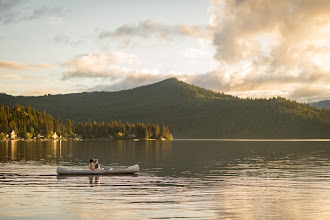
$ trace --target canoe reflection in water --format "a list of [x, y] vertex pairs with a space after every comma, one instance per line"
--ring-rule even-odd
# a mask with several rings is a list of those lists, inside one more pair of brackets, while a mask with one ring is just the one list
[[[57, 179], [61, 181], [67, 182], [67, 181], [71, 182], [75, 182], [79, 184], [79, 186], [86, 186], [86, 178], [85, 180], [86, 176], [88, 179], [88, 183], [90, 187], [100, 186], [101, 180], [100, 182], [101, 176], [101, 175], [57, 175]], [[136, 174], [116, 174], [112, 175], [108, 175], [102, 176], [104, 182], [105, 180], [105, 186], [109, 182], [111, 178], [116, 177], [121, 177], [125, 178], [130, 177], [137, 177], [140, 175]]]
[[100, 176], [89, 176], [89, 183], [90, 187], [99, 186], [100, 186]]

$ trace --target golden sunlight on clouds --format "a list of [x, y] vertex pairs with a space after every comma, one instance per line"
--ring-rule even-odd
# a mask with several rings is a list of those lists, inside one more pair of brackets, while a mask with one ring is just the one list
[[116, 78], [129, 73], [133, 67], [139, 66], [141, 63], [138, 57], [134, 55], [118, 52], [114, 52], [110, 53], [100, 53], [84, 54], [77, 57], [67, 62], [66, 65], [69, 71], [63, 73], [64, 79], [76, 77], [105, 77]]
[[[329, 26], [330, 16], [330, 1], [322, 0], [309, 1], [293, 0], [281, 0], [277, 1], [265, 0], [251, 0], [247, 1], [229, 0], [212, 0], [210, 10], [210, 25], [214, 27], [213, 44], [216, 49], [215, 59], [219, 62], [215, 73], [205, 73], [204, 77], [219, 81], [214, 89], [235, 93], [243, 92], [252, 94], [260, 90], [266, 93], [270, 91], [278, 91], [270, 96], [276, 96], [280, 89], [288, 91], [284, 96], [293, 97], [298, 94], [301, 87], [306, 87], [307, 91], [314, 91], [309, 95], [314, 96], [316, 92], [320, 97], [325, 96], [330, 92], [329, 88], [324, 85], [330, 84], [330, 71], [329, 67], [330, 59], [330, 30]], [[198, 83], [199, 79], [193, 77], [192, 82], [207, 87], [207, 80], [204, 78], [205, 84]]]
[[156, 82], [166, 78], [166, 76], [162, 76], [160, 73], [145, 69], [140, 69], [142, 64], [139, 58], [132, 54], [117, 52], [112, 52], [108, 53], [100, 53], [84, 54], [76, 57], [65, 64], [68, 70], [61, 75], [64, 80], [75, 78], [88, 78], [101, 81], [98, 85], [90, 87], [87, 91], [114, 91], [132, 88]]
[[[330, 22], [330, 0], [322, 0], [304, 1], [300, 0], [210, 0], [208, 25], [165, 24], [149, 19], [140, 22], [136, 24], [124, 24], [113, 30], [99, 32], [98, 38], [102, 40], [108, 39], [129, 42], [135, 39], [148, 41], [154, 39], [172, 40], [176, 37], [185, 37], [194, 38], [199, 42], [208, 42], [207, 50], [197, 46], [184, 49], [175, 53], [191, 60], [190, 64], [201, 65], [208, 58], [211, 67], [203, 73], [199, 72], [185, 72], [175, 75], [176, 69], [168, 69], [167, 72], [145, 70], [145, 65], [141, 63], [139, 57], [131, 53], [112, 52], [106, 53], [97, 53], [79, 56], [66, 63], [67, 70], [63, 73], [63, 80], [78, 77], [103, 79], [102, 83], [109, 86], [93, 85], [97, 89], [115, 88], [119, 90], [150, 83], [169, 77], [175, 77], [198, 86], [243, 97], [273, 97], [282, 96], [300, 101], [314, 101], [330, 98], [330, 65]], [[305, 92], [301, 93], [301, 88], [305, 88]], [[213, 60], [210, 58], [214, 52]], [[133, 82], [139, 82], [136, 86]]]
[[53, 94], [55, 93], [51, 90], [47, 90], [39, 89], [37, 90], [32, 90], [28, 91], [23, 95], [30, 96], [41, 96], [47, 94]]
[[1, 61], [0, 62], [0, 67], [1, 69], [18, 70], [28, 70], [45, 69], [50, 69], [57, 68], [53, 65], [47, 64], [28, 64], [15, 62]]

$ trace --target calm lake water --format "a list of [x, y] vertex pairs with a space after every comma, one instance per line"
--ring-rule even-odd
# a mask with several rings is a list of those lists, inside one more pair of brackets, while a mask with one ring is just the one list
[[[330, 142], [312, 141], [232, 141], [210, 140], [176, 140], [172, 141], [79, 141], [46, 141], [42, 142], [0, 141], [0, 219], [173, 219], [177, 218], [202, 219], [330, 219]], [[101, 166], [105, 168], [129, 166], [138, 163], [142, 170], [136, 175], [106, 176], [74, 176], [62, 177], [56, 175], [56, 167], [61, 166], [74, 169], [87, 169], [88, 161], [91, 157], [98, 158]]]

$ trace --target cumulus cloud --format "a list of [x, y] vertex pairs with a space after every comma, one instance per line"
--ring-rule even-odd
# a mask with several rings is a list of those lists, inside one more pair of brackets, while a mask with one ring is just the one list
[[75, 78], [88, 79], [92, 79], [95, 84], [86, 90], [90, 91], [116, 91], [125, 89], [129, 89], [144, 85], [151, 84], [175, 75], [176, 74], [162, 74], [156, 71], [148, 70], [142, 68], [142, 64], [136, 55], [118, 52], [113, 52], [109, 53], [99, 53], [83, 54], [76, 57], [66, 63], [67, 71], [63, 72], [62, 80], [67, 80]]
[[[274, 2], [270, 0], [261, 1], [257, 0], [241, 1], [229, 0], [224, 2], [224, 8], [222, 11], [222, 16], [216, 26], [216, 30], [214, 34], [214, 44], [217, 49], [216, 57], [231, 62], [254, 56], [264, 55], [261, 51], [263, 46], [275, 52], [284, 52], [288, 53], [296, 49], [302, 49], [315, 44], [311, 41], [323, 39], [325, 33], [321, 36], [326, 26], [328, 26], [330, 6], [330, 2], [323, 0], [308, 1], [294, 0], [283, 0]], [[316, 38], [321, 37], [321, 39]]]
[[[266, 0], [211, 0], [209, 25], [213, 32], [212, 40], [216, 51], [214, 58], [218, 62], [215, 71], [200, 75], [190, 77], [190, 82], [204, 87], [236, 94], [267, 94], [267, 96], [276, 96], [280, 94], [303, 101], [315, 98], [315, 88], [323, 89], [329, 92], [330, 76], [330, 69], [328, 63], [330, 63], [330, 35], [330, 1], [324, 0], [307, 1], [295, 0], [282, 0], [278, 1]], [[306, 94], [300, 93], [298, 88], [306, 87]]]
[[[211, 40], [215, 52], [214, 57], [216, 63], [210, 72], [202, 74], [178, 74], [160, 73], [141, 70], [141, 62], [135, 55], [115, 52], [106, 54], [101, 53], [81, 55], [66, 63], [67, 71], [62, 74], [64, 79], [77, 77], [94, 78], [102, 78], [103, 82], [91, 90], [120, 90], [154, 82], [172, 76], [193, 84], [206, 88], [229, 93], [234, 95], [254, 97], [270, 97], [280, 95], [300, 101], [312, 101], [322, 97], [330, 97], [330, 51], [330, 0], [320, 0], [306, 1], [300, 0], [210, 0], [209, 10], [210, 16], [208, 25], [168, 25], [148, 19], [135, 25], [123, 25], [112, 31], [102, 31], [99, 35], [100, 39], [110, 39], [129, 40], [134, 38], [170, 40], [176, 37], [191, 37]], [[181, 51], [182, 56], [195, 60], [208, 57], [202, 50], [187, 48]], [[63, 43], [70, 43], [70, 40], [64, 37], [57, 40]]]
[[290, 94], [289, 98], [294, 99], [311, 98], [325, 97], [326, 96], [330, 94], [329, 89], [328, 91], [323, 88], [319, 87], [314, 87], [312, 86], [308, 87], [302, 86], [304, 87], [299, 87], [295, 88], [293, 92]]
[[173, 25], [168, 25], [148, 19], [142, 22], [137, 25], [130, 25], [126, 24], [119, 27], [113, 31], [102, 31], [99, 35], [99, 39], [112, 38], [126, 38], [124, 39], [129, 40], [128, 38], [136, 37], [140, 37], [146, 39], [151, 38], [155, 38], [161, 40], [171, 40], [172, 37], [181, 36], [199, 38], [204, 38], [208, 37], [209, 31], [207, 26], [203, 25], [196, 25], [194, 26], [181, 24]]
[[69, 61], [65, 64], [68, 70], [63, 73], [63, 78], [66, 79], [77, 77], [94, 78], [96, 77], [116, 79], [126, 75], [133, 71], [134, 67], [140, 66], [140, 61], [136, 55], [118, 52], [112, 52], [110, 53], [98, 53], [84, 54], [80, 55]]
[[1, 69], [18, 70], [27, 70], [44, 69], [51, 69], [56, 67], [54, 65], [46, 64], [30, 64], [14, 62], [2, 61], [0, 61], [0, 67]]

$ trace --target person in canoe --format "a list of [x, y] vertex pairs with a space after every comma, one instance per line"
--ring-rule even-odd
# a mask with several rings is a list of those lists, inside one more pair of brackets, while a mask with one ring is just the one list
[[89, 166], [87, 167], [91, 170], [94, 170], [95, 169], [94, 166], [93, 162], [94, 164], [94, 160], [92, 157], [89, 162]]
[[94, 170], [100, 170], [100, 166], [98, 162], [98, 159], [95, 159], [94, 161], [95, 165], [94, 166]]

